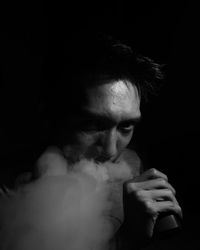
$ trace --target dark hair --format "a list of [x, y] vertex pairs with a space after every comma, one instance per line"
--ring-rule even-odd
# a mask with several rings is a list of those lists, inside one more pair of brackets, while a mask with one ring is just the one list
[[137, 87], [142, 100], [147, 100], [148, 95], [155, 92], [163, 75], [161, 71], [161, 66], [149, 58], [139, 54], [129, 46], [126, 45], [110, 36], [100, 33], [79, 33], [70, 38], [72, 39], [65, 40], [65, 45], [61, 56], [58, 57], [57, 62], [59, 61], [58, 71], [54, 80], [49, 79], [45, 98], [47, 102], [46, 114], [56, 119], [65, 112], [69, 115], [72, 112], [79, 108], [84, 98], [84, 90], [88, 88], [105, 82], [111, 80], [128, 80]]

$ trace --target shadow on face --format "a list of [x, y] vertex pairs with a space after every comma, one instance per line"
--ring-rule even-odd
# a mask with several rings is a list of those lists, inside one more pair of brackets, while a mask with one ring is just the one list
[[67, 147], [72, 146], [78, 150], [81, 155], [89, 159], [93, 159], [98, 162], [112, 161], [113, 162], [117, 161], [123, 151], [127, 146], [132, 138], [135, 126], [141, 117], [140, 110], [140, 99], [136, 87], [126, 80], [119, 80], [115, 81], [110, 81], [94, 87], [89, 88], [85, 91], [86, 95], [86, 101], [82, 107], [79, 114], [69, 118], [71, 125], [71, 130], [64, 131], [62, 127], [63, 138], [67, 138], [63, 144], [64, 148], [67, 144]]

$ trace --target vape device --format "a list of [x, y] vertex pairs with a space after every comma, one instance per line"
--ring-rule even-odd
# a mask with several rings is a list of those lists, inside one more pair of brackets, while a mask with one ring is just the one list
[[174, 215], [169, 215], [170, 214], [166, 215], [161, 215], [160, 218], [159, 216], [155, 225], [154, 231], [154, 235], [155, 237], [159, 235], [162, 236], [167, 235], [174, 234], [179, 231], [180, 231], [181, 227], [181, 220], [178, 216]]

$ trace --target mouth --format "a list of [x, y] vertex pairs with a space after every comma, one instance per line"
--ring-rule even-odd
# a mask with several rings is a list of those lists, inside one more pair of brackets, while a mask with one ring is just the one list
[[119, 158], [121, 157], [117, 156], [113, 156], [113, 158], [111, 155], [111, 157], [103, 155], [99, 156], [98, 156], [94, 158], [94, 161], [97, 163], [103, 163], [107, 162], [114, 163], [119, 163]]

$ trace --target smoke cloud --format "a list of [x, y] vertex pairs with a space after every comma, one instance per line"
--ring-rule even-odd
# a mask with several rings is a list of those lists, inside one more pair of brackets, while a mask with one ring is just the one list
[[50, 149], [38, 160], [38, 179], [28, 184], [19, 186], [16, 190], [12, 192], [7, 196], [0, 196], [0, 249], [4, 250], [101, 250], [110, 249], [110, 243], [115, 232], [120, 224], [116, 209], [120, 202], [119, 186], [121, 187], [123, 181], [129, 179], [131, 175], [131, 171], [125, 161], [118, 164], [107, 163], [103, 164], [98, 164], [93, 161], [82, 159], [76, 164], [69, 164], [63, 156], [55, 149]]

